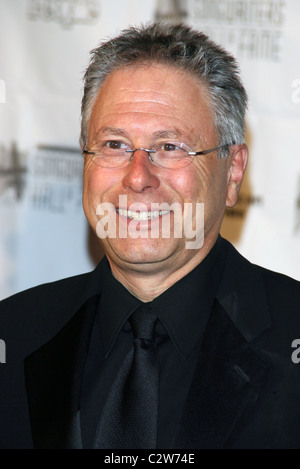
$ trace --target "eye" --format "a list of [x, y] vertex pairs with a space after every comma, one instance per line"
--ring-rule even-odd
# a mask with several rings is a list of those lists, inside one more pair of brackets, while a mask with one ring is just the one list
[[103, 147], [106, 147], [111, 150], [124, 150], [128, 149], [128, 144], [127, 146], [124, 142], [116, 140], [109, 140], [111, 141], [104, 142]]
[[160, 145], [159, 144], [159, 148], [164, 151], [169, 152], [173, 152], [181, 149], [180, 148], [178, 145], [177, 145], [173, 143], [164, 143]]
[[156, 147], [156, 151], [161, 152], [164, 157], [170, 157], [174, 158], [176, 157], [180, 158], [185, 157], [188, 151], [186, 145], [182, 143], [178, 143], [162, 142], [164, 143], [159, 143]]

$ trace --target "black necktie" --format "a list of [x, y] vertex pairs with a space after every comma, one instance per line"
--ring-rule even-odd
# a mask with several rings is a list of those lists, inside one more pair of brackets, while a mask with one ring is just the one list
[[144, 303], [133, 313], [130, 319], [134, 335], [134, 345], [125, 358], [114, 381], [105, 405], [96, 439], [95, 447], [109, 449], [151, 449], [156, 448], [158, 412], [158, 393], [159, 371], [154, 340], [154, 331], [157, 318], [152, 311], [149, 303]]

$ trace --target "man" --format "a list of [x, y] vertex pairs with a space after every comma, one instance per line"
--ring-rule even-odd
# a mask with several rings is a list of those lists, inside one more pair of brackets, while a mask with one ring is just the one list
[[[0, 332], [6, 345], [7, 363], [1, 365], [0, 406], [1, 448], [27, 448], [300, 448], [300, 368], [292, 357], [292, 343], [300, 333], [299, 305], [300, 291], [299, 282], [248, 263], [219, 233], [225, 209], [236, 203], [247, 162], [247, 148], [244, 142], [244, 120], [247, 98], [233, 58], [202, 34], [184, 25], [153, 24], [139, 29], [132, 28], [94, 50], [91, 62], [86, 72], [82, 112], [81, 148], [85, 158], [83, 200], [86, 217], [102, 243], [106, 256], [94, 272], [31, 289], [0, 303]], [[151, 335], [137, 337], [134, 317], [137, 309], [140, 323], [151, 318]], [[130, 382], [124, 381], [131, 366], [138, 366], [138, 392], [133, 370]]]

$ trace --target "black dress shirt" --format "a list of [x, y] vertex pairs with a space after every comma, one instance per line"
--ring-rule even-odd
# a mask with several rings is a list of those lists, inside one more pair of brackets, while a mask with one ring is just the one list
[[[156, 327], [156, 341], [160, 365], [158, 440], [157, 448], [164, 449], [171, 448], [176, 435], [195, 368], [199, 357], [203, 335], [216, 295], [224, 267], [225, 257], [224, 243], [219, 236], [213, 248], [202, 262], [191, 272], [152, 301], [152, 308], [159, 320]], [[128, 319], [132, 313], [142, 302], [134, 296], [112, 276], [108, 262], [105, 258], [102, 280], [101, 297], [93, 329], [84, 373], [81, 400], [81, 420], [83, 444], [85, 448], [91, 448], [108, 392], [123, 360], [132, 345], [133, 336]]]

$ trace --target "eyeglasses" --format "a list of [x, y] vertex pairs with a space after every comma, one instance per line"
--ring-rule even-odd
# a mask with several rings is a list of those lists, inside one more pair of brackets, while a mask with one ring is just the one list
[[141, 148], [131, 149], [125, 142], [112, 140], [103, 142], [97, 145], [97, 149], [94, 151], [83, 150], [83, 156], [89, 155], [94, 163], [98, 166], [108, 168], [116, 168], [128, 165], [132, 161], [134, 153], [139, 150], [147, 152], [151, 163], [164, 168], [175, 169], [186, 167], [192, 162], [195, 156], [202, 155], [206, 155], [210, 153], [230, 146], [230, 144], [223, 145], [206, 150], [194, 152], [189, 150], [187, 146], [183, 143], [178, 144], [172, 143], [160, 143], [156, 145], [151, 149]]

